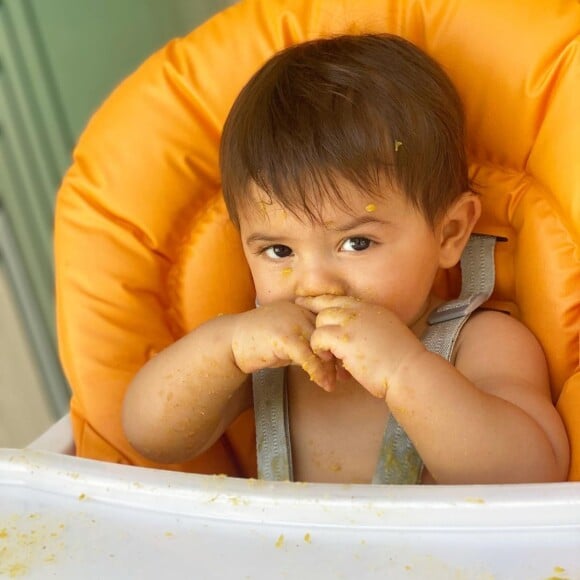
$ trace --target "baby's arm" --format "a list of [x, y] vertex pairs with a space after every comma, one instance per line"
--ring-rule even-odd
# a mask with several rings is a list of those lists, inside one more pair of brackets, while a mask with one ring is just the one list
[[[405, 404], [409, 397], [400, 386], [409, 381], [413, 382], [416, 396], [424, 396], [425, 410], [422, 443], [425, 463], [430, 462], [433, 466], [431, 473], [437, 482], [478, 483], [495, 483], [561, 481], [566, 479], [569, 462], [569, 445], [562, 421], [551, 401], [548, 372], [544, 353], [532, 333], [514, 318], [502, 313], [488, 311], [475, 314], [462, 330], [456, 352], [455, 367], [435, 355], [426, 352], [410, 366], [401, 370], [397, 388], [386, 397], [390, 405]], [[401, 424], [415, 433], [419, 424], [407, 424], [399, 413]], [[443, 435], [429, 443], [427, 438], [438, 430]], [[437, 384], [434, 389], [429, 383]]]
[[145, 364], [131, 382], [125, 396], [123, 411], [123, 424], [126, 436], [135, 449], [145, 456], [160, 462], [175, 462], [193, 458], [213, 444], [233, 419], [252, 403], [246, 374], [236, 367], [231, 347], [235, 316], [221, 316], [202, 325], [168, 347]]
[[299, 302], [318, 313], [317, 328], [311, 339], [314, 351], [329, 351], [344, 363], [345, 368], [372, 394], [385, 399], [391, 411], [414, 443], [432, 477], [439, 483], [483, 483], [553, 481], [565, 479], [568, 466], [568, 443], [562, 423], [551, 402], [545, 358], [534, 336], [517, 321], [503, 314], [488, 312], [478, 313], [467, 324], [461, 334], [454, 366], [439, 356], [428, 352], [408, 328], [388, 310], [344, 297], [320, 297]]
[[186, 460], [196, 456], [211, 446], [238, 415], [251, 405], [251, 389], [248, 375], [258, 369], [298, 364], [306, 368], [319, 384], [331, 384], [335, 365], [322, 362], [312, 351], [309, 343], [315, 319], [312, 313], [292, 303], [280, 302], [240, 314], [220, 316], [200, 326], [153, 358], [139, 371], [129, 386], [124, 402], [123, 423], [126, 435], [133, 446], [144, 455], [159, 462], [173, 462]]

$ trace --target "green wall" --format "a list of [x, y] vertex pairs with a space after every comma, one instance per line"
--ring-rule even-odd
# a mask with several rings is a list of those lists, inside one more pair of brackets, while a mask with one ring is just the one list
[[90, 114], [122, 78], [132, 71], [150, 54], [174, 37], [184, 35], [213, 14], [232, 3], [225, 0], [206, 1], [202, 0], [30, 0], [37, 23], [37, 27], [42, 29], [41, 38], [48, 65], [52, 70], [60, 99], [66, 106], [64, 113], [65, 119], [74, 137], [78, 137]]

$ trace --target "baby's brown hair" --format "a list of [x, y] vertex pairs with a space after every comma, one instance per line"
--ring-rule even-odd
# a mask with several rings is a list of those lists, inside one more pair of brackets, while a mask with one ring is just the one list
[[225, 123], [220, 150], [220, 163], [224, 196], [232, 222], [239, 225], [239, 213], [252, 204], [251, 187], [254, 183], [271, 198], [293, 212], [317, 220], [321, 202], [329, 200], [345, 205], [340, 193], [340, 180], [345, 179], [373, 196], [385, 196], [385, 184], [402, 192], [430, 223], [434, 223], [458, 196], [469, 189], [464, 138], [464, 119], [461, 101], [450, 79], [434, 60], [408, 41], [394, 35], [366, 34], [319, 39], [290, 47], [274, 55], [250, 80], [238, 96]]

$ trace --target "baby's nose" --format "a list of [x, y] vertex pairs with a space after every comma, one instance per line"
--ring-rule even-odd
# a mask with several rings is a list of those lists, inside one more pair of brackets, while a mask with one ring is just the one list
[[321, 264], [316, 264], [306, 268], [302, 268], [298, 274], [295, 292], [296, 296], [304, 297], [317, 296], [328, 294], [333, 295], [346, 295], [346, 286], [344, 281], [341, 276], [328, 267]]

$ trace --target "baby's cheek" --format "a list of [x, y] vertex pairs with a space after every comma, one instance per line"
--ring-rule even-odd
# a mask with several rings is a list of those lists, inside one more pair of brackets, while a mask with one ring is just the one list
[[275, 302], [283, 301], [294, 302], [295, 297], [291, 287], [292, 285], [286, 281], [292, 277], [287, 278], [283, 277], [282, 273], [278, 272], [277, 276], [280, 283], [273, 285], [274, 284], [262, 285], [255, 283], [256, 297], [256, 306], [263, 306], [271, 304]]

